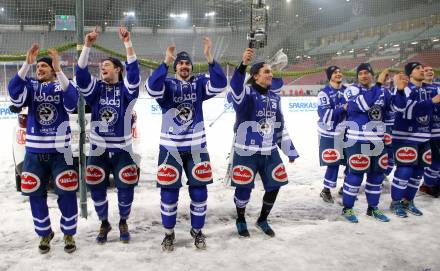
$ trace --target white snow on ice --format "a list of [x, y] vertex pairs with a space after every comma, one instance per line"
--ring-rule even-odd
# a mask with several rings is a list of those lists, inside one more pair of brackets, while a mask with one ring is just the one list
[[[340, 213], [342, 207], [338, 204], [326, 204], [319, 197], [324, 169], [319, 167], [317, 137], [315, 125], [317, 117], [315, 112], [284, 113], [291, 137], [301, 157], [293, 164], [286, 163], [290, 183], [282, 188], [269, 219], [276, 233], [276, 238], [266, 238], [254, 225], [260, 210], [263, 193], [262, 186], [258, 181], [247, 209], [247, 218], [252, 238], [242, 239], [237, 237], [235, 226], [235, 207], [232, 199], [234, 190], [222, 184], [227, 162], [226, 158], [232, 139], [233, 113], [225, 113], [211, 129], [207, 127], [219, 112], [209, 115], [209, 110], [214, 110], [210, 103], [205, 104], [208, 147], [215, 176], [215, 183], [209, 186], [208, 212], [204, 232], [207, 236], [208, 250], [197, 251], [190, 236], [189, 199], [186, 186], [181, 189], [176, 230], [176, 247], [173, 253], [163, 253], [160, 246], [164, 233], [161, 225], [159, 191], [153, 182], [156, 168], [161, 117], [145, 113], [148, 100], [137, 104], [138, 122], [143, 159], [141, 181], [135, 192], [135, 198], [129, 223], [132, 238], [129, 244], [119, 243], [117, 200], [115, 190], [109, 190], [109, 218], [114, 228], [109, 235], [109, 242], [104, 245], [97, 245], [94, 239], [100, 226], [89, 195], [88, 201], [88, 219], [79, 218], [76, 239], [78, 250], [70, 255], [63, 251], [62, 233], [59, 228], [60, 213], [57, 207], [56, 196], [50, 192], [48, 201], [52, 225], [55, 235], [50, 253], [43, 255], [38, 254], [38, 238], [34, 231], [28, 199], [16, 192], [11, 145], [13, 120], [1, 120], [3, 131], [0, 141], [1, 154], [0, 183], [0, 270], [232, 270], [439, 270], [440, 200], [421, 195], [416, 198], [416, 203], [425, 214], [420, 217], [410, 216], [405, 219], [395, 217], [388, 210], [390, 201], [389, 184], [386, 182], [380, 206], [392, 220], [388, 223], [382, 223], [365, 216], [366, 202], [364, 194], [360, 194], [355, 206], [360, 222], [354, 225], [342, 220]], [[338, 179], [338, 187], [342, 180]]]

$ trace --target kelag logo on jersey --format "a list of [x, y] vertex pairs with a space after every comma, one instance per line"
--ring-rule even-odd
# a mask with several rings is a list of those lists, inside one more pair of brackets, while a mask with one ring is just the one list
[[34, 100], [38, 102], [48, 102], [58, 104], [60, 103], [60, 95], [46, 95], [46, 93], [42, 93], [41, 95], [37, 95], [37, 91], [34, 96]]
[[103, 105], [108, 105], [113, 106], [120, 107], [120, 99], [109, 99], [107, 96], [105, 99], [103, 98], [100, 99], [100, 104]]
[[48, 103], [45, 103], [41, 104], [37, 107], [38, 121], [41, 125], [49, 125], [53, 124], [56, 120], [58, 115], [56, 107], [52, 104]]

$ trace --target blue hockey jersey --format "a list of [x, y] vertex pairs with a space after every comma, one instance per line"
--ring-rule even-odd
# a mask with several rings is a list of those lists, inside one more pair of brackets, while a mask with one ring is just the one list
[[387, 91], [384, 90], [379, 83], [368, 89], [359, 84], [354, 84], [346, 89], [344, 95], [348, 102], [347, 113], [347, 122], [349, 123], [347, 131], [347, 138], [361, 143], [376, 142], [383, 140], [385, 130], [384, 119], [385, 115], [389, 111], [399, 112], [403, 111], [406, 105], [406, 99], [404, 93], [396, 93], [392, 95]]
[[71, 135], [68, 112], [72, 112], [76, 109], [78, 100], [78, 94], [75, 87], [71, 82], [65, 92], [61, 87], [60, 82], [40, 82], [35, 79], [27, 77], [23, 80], [17, 73], [10, 81], [8, 87], [9, 96], [12, 104], [18, 107], [28, 107], [28, 113], [26, 131], [26, 151], [37, 153], [50, 153], [61, 152], [60, 149], [65, 148], [70, 148], [70, 141]]
[[332, 138], [337, 135], [341, 135], [345, 131], [345, 127], [338, 126], [346, 117], [346, 113], [343, 106], [346, 102], [343, 94], [346, 88], [345, 86], [342, 86], [341, 89], [335, 89], [329, 85], [320, 90], [318, 94], [318, 110], [317, 110], [319, 118], [318, 123], [318, 132], [320, 136]]
[[[389, 110], [385, 112], [384, 120], [385, 126], [389, 127], [391, 128], [394, 124], [394, 123], [396, 112], [397, 111]], [[392, 91], [389, 89], [382, 86], [382, 91], [384, 92], [388, 92], [388, 94], [392, 95]]]
[[190, 77], [188, 81], [167, 77], [168, 67], [165, 63], [160, 64], [146, 82], [145, 87], [150, 96], [156, 99], [162, 111], [162, 123], [160, 139], [160, 148], [166, 150], [188, 151], [193, 150], [203, 150], [206, 146], [206, 139], [202, 106], [203, 102], [219, 94], [225, 90], [227, 85], [227, 79], [222, 68], [215, 60], [209, 67], [209, 75], [201, 74]]
[[[245, 85], [245, 74], [237, 68], [234, 73], [230, 82], [231, 90], [228, 95], [232, 97], [233, 106], [236, 112], [236, 122], [234, 126], [234, 131], [236, 134], [234, 148], [266, 155], [276, 151], [278, 146], [292, 162], [299, 156], [290, 138], [287, 130], [285, 126], [284, 118], [281, 109], [281, 99], [279, 95], [272, 91], [268, 91], [265, 95], [261, 94], [251, 85]], [[275, 82], [280, 82], [277, 78]]]
[[404, 111], [397, 113], [392, 132], [393, 139], [401, 141], [405, 143], [415, 143], [415, 144], [429, 141], [431, 137], [431, 124], [434, 105], [431, 100], [435, 95], [434, 90], [426, 87], [429, 86], [423, 83], [421, 87], [418, 87], [411, 82], [410, 81], [405, 89], [405, 94], [408, 100]]
[[112, 152], [119, 152], [123, 150], [131, 151], [132, 142], [131, 125], [132, 110], [139, 95], [139, 86], [141, 81], [138, 61], [134, 60], [133, 62], [125, 63], [126, 73], [124, 80], [112, 85], [97, 79], [89, 73], [87, 66], [83, 69], [76, 65], [76, 81], [79, 89], [83, 94], [85, 100], [92, 110], [91, 119], [92, 123], [90, 135], [90, 141], [93, 150], [97, 147]]
[[[439, 140], [440, 138], [440, 104], [435, 104], [433, 107], [433, 112], [431, 126], [431, 139]], [[431, 97], [431, 98], [438, 94], [440, 94], [440, 85], [436, 84], [426, 84], [426, 89], [429, 93]]]

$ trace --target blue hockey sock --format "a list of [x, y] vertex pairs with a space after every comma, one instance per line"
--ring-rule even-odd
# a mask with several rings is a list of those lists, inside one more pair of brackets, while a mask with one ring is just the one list
[[411, 201], [412, 200], [414, 199], [417, 192], [422, 179], [424, 169], [422, 167], [418, 167], [414, 169], [413, 174], [409, 180], [405, 191], [404, 198]]
[[169, 229], [173, 229], [176, 223], [177, 211], [179, 193], [179, 189], [178, 188], [174, 189], [170, 188], [161, 188], [161, 211], [162, 223], [165, 228]]
[[431, 187], [440, 186], [440, 161], [435, 161], [433, 160], [431, 167], [425, 168], [424, 175], [424, 185]]
[[42, 196], [29, 196], [29, 200], [32, 214], [33, 218], [34, 226], [36, 233], [40, 236], [47, 236], [52, 232], [50, 219], [48, 211], [47, 199], [47, 195]]
[[343, 206], [346, 208], [353, 208], [354, 204], [355, 201], [359, 191], [363, 178], [363, 174], [357, 174], [350, 172], [348, 172], [344, 181], [343, 190]]
[[126, 220], [129, 216], [131, 211], [131, 206], [133, 201], [134, 193], [134, 187], [130, 187], [126, 188], [118, 188], [118, 205], [119, 209], [120, 219]]
[[244, 188], [236, 187], [234, 195], [234, 202], [236, 206], [237, 214], [237, 219], [238, 221], [245, 222], [245, 212], [246, 206], [249, 201], [252, 189], [250, 188]]
[[337, 184], [337, 178], [338, 174], [339, 166], [328, 166], [324, 177], [323, 186], [330, 189], [333, 188], [335, 188]]
[[77, 198], [75, 193], [70, 193], [66, 194], [59, 195], [57, 202], [61, 213], [60, 226], [63, 233], [67, 235], [72, 235], [76, 234], [78, 213]]
[[370, 207], [377, 207], [379, 203], [381, 192], [382, 183], [384, 179], [384, 177], [382, 173], [370, 173], [372, 174], [367, 174], [367, 179], [365, 188], [365, 192], [369, 208]]
[[107, 220], [108, 216], [108, 206], [107, 193], [106, 189], [91, 189], [91, 197], [94, 203], [95, 210], [98, 216], [99, 220]]
[[207, 200], [208, 194], [206, 185], [202, 186], [189, 186], [189, 193], [191, 200], [190, 208], [191, 216], [191, 224], [193, 229], [200, 229], [204, 227], [207, 208]]
[[397, 166], [392, 183], [391, 190], [391, 196], [393, 201], [401, 201], [404, 196], [405, 191], [407, 187], [408, 182], [411, 177], [413, 173], [413, 167], [411, 166]]

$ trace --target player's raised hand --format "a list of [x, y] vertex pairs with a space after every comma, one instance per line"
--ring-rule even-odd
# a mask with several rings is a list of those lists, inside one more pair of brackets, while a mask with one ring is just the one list
[[378, 77], [377, 82], [382, 83], [380, 84], [384, 84], [385, 83], [387, 78], [389, 75], [389, 69], [387, 68], [388, 69], [384, 69], [380, 74]]
[[54, 48], [49, 48], [48, 51], [48, 55], [51, 57], [52, 61], [52, 65], [55, 71], [56, 72], [57, 72], [61, 71], [61, 67], [59, 55], [58, 51]]
[[254, 52], [253, 49], [249, 48], [247, 48], [244, 52], [242, 57], [242, 61], [244, 65], [249, 65], [252, 60], [253, 56], [254, 56]]
[[125, 43], [125, 42], [129, 42], [131, 40], [130, 33], [127, 29], [126, 27], [121, 25], [119, 29], [119, 33], [118, 34], [120, 39]]
[[172, 46], [167, 47], [166, 51], [165, 60], [164, 62], [169, 66], [170, 65], [173, 63], [176, 57], [174, 55], [176, 47], [175, 45], [170, 45]]
[[394, 84], [398, 90], [403, 90], [408, 84], [409, 80], [408, 76], [407, 76], [401, 72], [395, 75], [393, 81], [394, 79]]
[[28, 49], [26, 57], [26, 63], [29, 64], [33, 64], [35, 62], [40, 49], [39, 44], [35, 43], [33, 43], [29, 49]]
[[438, 94], [432, 98], [432, 102], [436, 104], [440, 103], [440, 94]]
[[98, 25], [96, 25], [93, 31], [89, 33], [85, 36], [85, 45], [86, 47], [90, 47], [96, 42], [98, 35]]
[[212, 43], [209, 37], [203, 37], [204, 50], [204, 54], [207, 60], [207, 62], [211, 64], [213, 61], [213, 57], [211, 51], [212, 47]]

